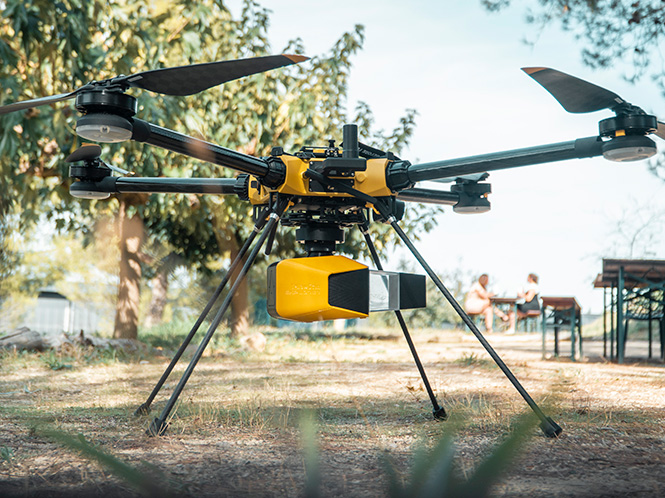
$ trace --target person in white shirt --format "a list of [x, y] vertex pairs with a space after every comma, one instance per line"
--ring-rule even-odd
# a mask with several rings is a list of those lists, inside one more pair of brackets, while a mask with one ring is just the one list
[[[472, 286], [465, 298], [465, 311], [470, 315], [484, 315], [486, 331], [489, 333], [493, 333], [493, 319], [494, 311], [490, 299], [494, 294], [489, 292], [487, 288], [489, 282], [489, 278], [487, 274], [482, 274]], [[501, 317], [505, 322], [509, 318], [499, 310], [497, 310], [497, 315]]]

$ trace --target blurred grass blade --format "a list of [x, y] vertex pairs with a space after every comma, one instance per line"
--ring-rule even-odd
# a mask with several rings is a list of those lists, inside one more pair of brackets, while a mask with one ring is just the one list
[[528, 413], [520, 418], [511, 434], [493, 450], [491, 454], [481, 462], [466, 482], [460, 487], [460, 491], [456, 496], [464, 496], [483, 497], [488, 496], [491, 488], [503, 475], [513, 463], [523, 448], [526, 440], [537, 424], [538, 420], [533, 413]]
[[406, 491], [395, 468], [396, 466], [395, 462], [389, 454], [384, 452], [380, 456], [380, 460], [382, 464], [385, 475], [387, 479], [388, 495], [391, 498], [408, 498]]
[[321, 477], [319, 463], [319, 451], [316, 438], [317, 426], [314, 420], [314, 415], [310, 412], [304, 414], [300, 421], [302, 438], [304, 450], [306, 482], [305, 483], [305, 498], [316, 498], [320, 497]]
[[81, 455], [91, 460], [97, 461], [115, 475], [123, 479], [128, 483], [147, 496], [156, 496], [165, 497], [171, 495], [166, 490], [158, 486], [154, 481], [154, 477], [146, 475], [130, 465], [107, 453], [97, 448], [88, 442], [83, 435], [73, 436], [63, 432], [50, 429], [40, 429], [36, 428], [35, 432], [44, 436], [70, 449], [78, 451]]
[[[418, 494], [421, 498], [436, 498], [444, 496], [448, 496], [448, 490], [454, 487], [457, 482], [455, 475], [455, 442], [452, 434], [446, 434], [439, 442], [430, 454], [430, 461], [426, 473], [425, 479]], [[414, 480], [414, 485], [418, 482]]]

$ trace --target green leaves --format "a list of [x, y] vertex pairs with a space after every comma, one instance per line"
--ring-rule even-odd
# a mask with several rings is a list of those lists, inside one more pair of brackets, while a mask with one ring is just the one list
[[[0, 104], [71, 91], [87, 82], [157, 68], [273, 54], [268, 39], [269, 12], [253, 0], [245, 0], [240, 18], [234, 19], [221, 0], [137, 3], [126, 0], [65, 0], [54, 3], [44, 0], [6, 0], [0, 21], [0, 55], [5, 63], [0, 66]], [[266, 156], [276, 144], [293, 153], [304, 145], [319, 145], [330, 139], [341, 140], [342, 125], [347, 122], [347, 95], [353, 57], [362, 49], [365, 37], [364, 27], [356, 24], [351, 32], [343, 33], [329, 51], [300, 64], [236, 80], [189, 97], [169, 97], [131, 88], [139, 103], [138, 118], [256, 156]], [[22, 224], [29, 225], [44, 216], [53, 220], [58, 230], [71, 230], [89, 239], [95, 218], [116, 216], [119, 203], [115, 197], [105, 201], [83, 201], [69, 196], [70, 180], [64, 158], [81, 144], [74, 131], [77, 117], [69, 101], [0, 116], [0, 217], [20, 205]], [[138, 213], [148, 231], [146, 242], [171, 246], [190, 268], [204, 270], [217, 269], [234, 247], [247, 238], [252, 225], [250, 205], [232, 196], [124, 195], [128, 217]], [[140, 176], [203, 177], [234, 177], [236, 172], [146, 145], [129, 142], [103, 146], [102, 159]], [[371, 110], [363, 103], [356, 112], [364, 141], [371, 145], [397, 152], [407, 143], [414, 129], [416, 113], [409, 109], [393, 131], [373, 130]], [[432, 210], [408, 210], [406, 226], [413, 231], [432, 228]], [[275, 254], [290, 256], [298, 250], [293, 229], [280, 229]], [[356, 257], [364, 249], [364, 241], [354, 230], [341, 250]], [[371, 230], [378, 249], [386, 247], [392, 238], [387, 227], [375, 223]], [[286, 53], [305, 53], [301, 39], [289, 41]]]
[[464, 478], [460, 475], [455, 456], [455, 431], [450, 429], [429, 450], [423, 443], [416, 449], [411, 470], [408, 479], [401, 480], [395, 465], [388, 456], [384, 456], [384, 467], [388, 480], [388, 495], [392, 498], [438, 498], [470, 497], [481, 498], [489, 495], [492, 488], [510, 467], [518, 456], [537, 421], [533, 413], [521, 417], [511, 433], [502, 441], [495, 446], [491, 453], [478, 464], [472, 473]]

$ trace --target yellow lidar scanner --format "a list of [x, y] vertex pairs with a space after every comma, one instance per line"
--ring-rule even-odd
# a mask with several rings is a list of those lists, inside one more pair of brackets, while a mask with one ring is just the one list
[[268, 290], [267, 297], [269, 313], [272, 317], [304, 322], [338, 319], [366, 318], [369, 313], [369, 267], [343, 256], [332, 255], [325, 256], [300, 258], [285, 260], [272, 264], [268, 269]]
[[303, 322], [340, 319], [366, 318], [370, 312], [420, 308], [426, 307], [426, 280], [424, 275], [385, 271], [371, 270], [365, 265], [341, 255], [326, 255], [285, 260], [272, 264], [268, 269], [268, 311], [271, 317]]

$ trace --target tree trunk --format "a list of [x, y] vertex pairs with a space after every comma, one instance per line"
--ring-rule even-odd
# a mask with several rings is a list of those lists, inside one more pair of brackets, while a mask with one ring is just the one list
[[169, 268], [162, 267], [151, 281], [152, 295], [147, 317], [146, 318], [144, 324], [146, 328], [148, 328], [162, 323], [164, 312], [166, 306], [169, 281]]
[[133, 339], [137, 338], [139, 311], [141, 270], [139, 252], [144, 233], [143, 220], [137, 214], [128, 219], [126, 212], [127, 204], [121, 199], [119, 214], [120, 240], [120, 265], [118, 293], [114, 331], [113, 338]]
[[[231, 337], [237, 339], [249, 335], [249, 307], [248, 305], [249, 299], [248, 295], [249, 289], [247, 278], [244, 278], [233, 297], [231, 304], [231, 310], [230, 333]], [[240, 249], [235, 238], [232, 237], [230, 243], [230, 253], [232, 262], [237, 256]], [[234, 282], [239, 272], [239, 268], [233, 275]]]

